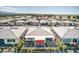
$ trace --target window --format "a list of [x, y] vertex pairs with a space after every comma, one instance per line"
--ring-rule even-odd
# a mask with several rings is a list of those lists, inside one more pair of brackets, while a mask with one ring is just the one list
[[70, 43], [71, 41], [71, 39], [67, 38], [68, 39], [63, 39], [63, 42], [66, 43]]
[[52, 38], [46, 38], [46, 40], [52, 40]]
[[50, 46], [51, 47], [55, 47], [55, 42], [54, 44], [53, 38], [46, 38], [46, 44], [45, 42], [46, 47]]
[[25, 47], [34, 47], [34, 38], [26, 38]]
[[26, 41], [25, 43], [25, 47], [34, 47], [34, 41]]
[[10, 42], [9, 38], [7, 41], [8, 42]]
[[48, 26], [48, 22], [44, 22], [46, 23], [41, 23], [41, 26]]
[[0, 39], [0, 42], [4, 41], [4, 39]]
[[15, 42], [14, 38], [12, 41]]
[[26, 38], [26, 41], [34, 41], [34, 38]]
[[79, 43], [79, 38], [78, 40], [78, 45]]
[[15, 42], [15, 40], [13, 39], [8, 39], [7, 42]]
[[73, 39], [73, 42], [77, 43], [77, 39]]
[[4, 44], [4, 39], [0, 39], [0, 45]]

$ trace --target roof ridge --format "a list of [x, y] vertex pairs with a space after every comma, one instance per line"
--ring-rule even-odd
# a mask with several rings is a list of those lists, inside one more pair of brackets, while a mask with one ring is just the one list
[[64, 34], [62, 38], [64, 38], [67, 33], [69, 30], [74, 30], [72, 29], [68, 29], [66, 33]]
[[37, 30], [39, 28], [36, 29], [31, 32], [25, 35], [28, 35]]
[[28, 35], [34, 32], [40, 28], [42, 30], [45, 32], [50, 33], [48, 34], [54, 35], [45, 30], [39, 27], [39, 28], [38, 28], [31, 32], [26, 35]]
[[10, 30], [14, 35], [16, 37], [17, 39], [17, 37], [12, 30]]

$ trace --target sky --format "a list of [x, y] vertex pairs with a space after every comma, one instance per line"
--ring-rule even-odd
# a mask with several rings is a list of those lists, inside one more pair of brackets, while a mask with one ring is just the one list
[[46, 14], [79, 14], [79, 7], [77, 6], [0, 6], [0, 11], [6, 12], [10, 12], [23, 13], [33, 13]]

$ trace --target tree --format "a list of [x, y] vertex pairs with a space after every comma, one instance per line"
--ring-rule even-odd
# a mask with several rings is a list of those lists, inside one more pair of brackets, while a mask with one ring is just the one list
[[24, 43], [24, 38], [21, 38], [17, 46], [17, 52], [20, 52], [22, 47], [23, 47]]
[[60, 17], [59, 15], [60, 20], [63, 20], [61, 15]]
[[79, 16], [76, 16], [77, 19], [79, 19]]
[[60, 40], [56, 40], [56, 44], [57, 46], [60, 50], [61, 51], [65, 50], [67, 47], [68, 46], [64, 45], [63, 44]]
[[70, 16], [66, 17], [70, 20]]

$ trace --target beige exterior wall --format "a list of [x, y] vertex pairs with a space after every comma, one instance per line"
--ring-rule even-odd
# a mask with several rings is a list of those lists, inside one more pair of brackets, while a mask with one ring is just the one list
[[73, 20], [75, 19], [73, 17], [75, 16], [71, 16], [70, 19]]
[[56, 16], [52, 16], [50, 17], [54, 19], [55, 17]]
[[55, 16], [56, 19], [60, 19], [60, 16]]
[[62, 19], [68, 19], [68, 16], [62, 16]]

